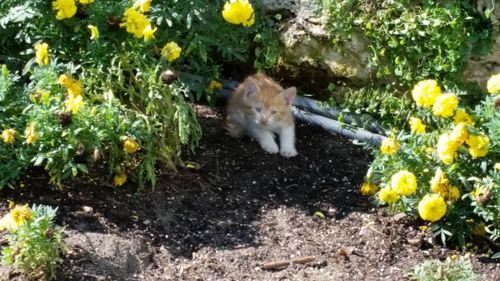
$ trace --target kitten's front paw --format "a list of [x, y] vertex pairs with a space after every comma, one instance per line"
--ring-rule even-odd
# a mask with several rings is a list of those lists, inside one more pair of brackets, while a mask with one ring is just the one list
[[287, 158], [297, 156], [295, 155], [299, 155], [298, 154], [295, 148], [290, 148], [292, 149], [281, 149], [280, 154], [285, 157]]
[[278, 145], [274, 142], [263, 142], [265, 143], [261, 143], [261, 147], [267, 152], [272, 154], [276, 154], [279, 150], [279, 149]]

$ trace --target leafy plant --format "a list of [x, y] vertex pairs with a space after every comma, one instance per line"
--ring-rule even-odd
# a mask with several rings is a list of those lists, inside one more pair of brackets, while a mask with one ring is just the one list
[[465, 257], [455, 258], [456, 259], [449, 258], [444, 261], [434, 260], [428, 260], [417, 265], [409, 276], [411, 280], [422, 281], [436, 281], [440, 280], [455, 281], [471, 281], [478, 280], [478, 277], [474, 270], [469, 258]]
[[57, 266], [61, 259], [60, 256], [64, 246], [62, 236], [62, 229], [54, 225], [54, 221], [57, 210], [48, 206], [36, 205], [27, 211], [30, 212], [28, 219], [16, 228], [12, 230], [5, 236], [9, 246], [2, 248], [2, 264], [10, 265], [30, 279], [37, 280], [54, 279]]

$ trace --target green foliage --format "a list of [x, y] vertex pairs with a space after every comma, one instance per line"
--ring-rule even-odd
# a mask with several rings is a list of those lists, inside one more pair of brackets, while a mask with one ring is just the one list
[[[324, 12], [328, 17], [328, 26], [330, 30], [330, 39], [340, 53], [344, 48], [357, 34], [367, 39], [369, 52], [368, 65], [374, 73], [374, 85], [369, 85], [357, 92], [351, 92], [342, 105], [359, 111], [369, 108], [369, 112], [381, 118], [385, 122], [400, 129], [401, 123], [387, 114], [388, 109], [408, 112], [413, 109], [406, 100], [399, 106], [394, 104], [400, 97], [407, 97], [410, 89], [416, 82], [426, 79], [438, 79], [451, 87], [461, 84], [461, 75], [469, 56], [486, 53], [490, 49], [492, 28], [490, 21], [476, 11], [474, 1], [464, 0], [441, 1], [437, 0], [414, 1], [406, 0], [386, 0], [382, 1], [356, 0], [339, 1], [333, 0], [320, 0]], [[382, 82], [388, 86], [379, 87]]]
[[416, 266], [410, 276], [411, 280], [422, 281], [436, 281], [440, 280], [455, 281], [471, 281], [478, 280], [478, 276], [475, 272], [469, 258], [463, 257], [456, 259], [449, 258], [445, 261], [433, 260], [428, 260]]
[[48, 206], [39, 205], [31, 207], [31, 218], [17, 228], [6, 235], [6, 239], [9, 245], [2, 249], [2, 263], [13, 267], [31, 280], [41, 280], [54, 279], [57, 266], [61, 259], [60, 256], [63, 250], [62, 228], [55, 226], [54, 221], [57, 210]]
[[457, 79], [468, 57], [474, 52], [484, 52], [489, 48], [491, 24], [474, 9], [473, 1], [456, 0], [450, 1], [427, 0], [418, 2], [406, 0], [371, 1], [365, 0], [350, 0], [348, 1], [322, 1], [329, 16], [329, 26], [333, 43], [341, 49], [343, 44], [351, 38], [353, 33], [357, 32], [367, 37], [370, 45], [370, 64], [376, 72], [376, 77], [398, 81], [402, 85], [409, 86], [415, 82], [429, 77], [442, 80]]
[[[156, 183], [155, 168], [159, 162], [172, 169], [180, 160], [181, 147], [194, 148], [202, 134], [189, 100], [212, 99], [207, 93], [207, 85], [195, 92], [191, 86], [179, 81], [162, 82], [161, 75], [165, 70], [172, 70], [176, 73], [193, 72], [217, 81], [224, 64], [247, 64], [254, 61], [257, 68], [271, 67], [277, 61], [278, 43], [273, 22], [264, 17], [258, 3], [254, 3], [256, 18], [255, 24], [250, 27], [236, 26], [225, 21], [220, 14], [224, 1], [193, 0], [189, 1], [167, 0], [152, 2], [151, 9], [143, 14], [156, 31], [150, 40], [136, 37], [121, 26], [125, 19], [124, 12], [132, 7], [133, 1], [96, 1], [87, 5], [78, 3], [76, 15], [59, 21], [50, 1], [40, 0], [29, 1], [7, 0], [0, 3], [0, 51], [0, 64], [6, 64], [5, 70], [0, 79], [0, 132], [10, 129], [16, 130], [14, 143], [0, 142], [0, 188], [7, 186], [14, 187], [16, 182], [31, 165], [45, 167], [53, 182], [60, 185], [62, 180], [90, 172], [92, 167], [106, 165], [111, 176], [128, 176], [138, 180], [139, 186]], [[64, 74], [72, 77], [83, 86], [83, 98], [78, 110], [74, 111], [67, 104], [72, 99], [57, 79]], [[161, 56], [162, 48], [169, 42], [176, 42], [182, 50], [179, 59], [169, 61]], [[48, 43], [50, 64], [38, 65], [35, 59], [35, 43]], [[138, 152], [126, 153], [123, 141], [128, 138], [138, 143]], [[28, 144], [24, 131], [31, 125], [35, 126], [37, 140]], [[100, 34], [99, 39], [91, 40], [88, 25], [96, 26]], [[47, 92], [42, 99], [40, 92]]]
[[360, 113], [367, 113], [373, 116], [377, 116], [386, 127], [402, 127], [404, 124], [411, 111], [411, 102], [406, 96], [398, 93], [394, 90], [387, 88], [365, 87], [367, 88], [356, 89], [348, 88], [345, 93], [341, 104], [345, 108]]

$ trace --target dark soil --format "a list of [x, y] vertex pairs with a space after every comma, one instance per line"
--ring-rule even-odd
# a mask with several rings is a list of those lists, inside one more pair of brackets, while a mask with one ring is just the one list
[[[418, 222], [404, 216], [390, 216], [357, 192], [370, 161], [369, 154], [349, 141], [302, 124], [297, 127], [297, 146], [299, 155], [291, 159], [265, 154], [255, 142], [249, 139], [235, 140], [225, 136], [221, 115], [205, 107], [197, 107], [204, 133], [200, 148], [184, 157], [194, 168], [180, 169], [177, 174], [166, 172], [160, 176], [157, 189], [135, 194], [131, 183], [126, 188], [112, 188], [108, 177], [86, 178], [71, 182], [60, 191], [46, 184], [47, 179], [34, 173], [25, 180], [26, 190], [3, 190], [0, 214], [7, 212], [6, 199], [21, 203], [53, 205], [59, 208], [58, 223], [65, 227], [65, 237], [68, 247], [57, 280], [322, 280], [406, 280], [405, 275], [418, 263], [431, 258], [444, 259], [459, 252], [428, 243], [431, 239], [418, 229]], [[476, 271], [481, 274], [481, 280], [500, 280], [500, 265], [479, 255], [472, 257]], [[305, 265], [295, 264], [275, 270], [261, 269], [266, 263], [304, 257], [313, 256], [315, 260]], [[20, 278], [13, 272], [0, 268], [6, 280]]]

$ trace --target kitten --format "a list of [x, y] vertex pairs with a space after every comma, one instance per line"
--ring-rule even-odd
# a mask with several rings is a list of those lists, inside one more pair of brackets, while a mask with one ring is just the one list
[[[284, 90], [279, 84], [261, 72], [246, 78], [235, 91], [228, 102], [227, 113], [226, 128], [230, 136], [240, 138], [246, 134], [256, 139], [264, 150], [269, 153], [276, 153], [279, 151], [282, 156], [287, 157], [292, 157], [298, 155], [295, 146], [295, 129], [293, 116], [290, 111], [290, 107], [296, 95], [296, 88], [292, 87]], [[275, 140], [275, 134], [279, 135], [280, 144], [279, 148]]]

